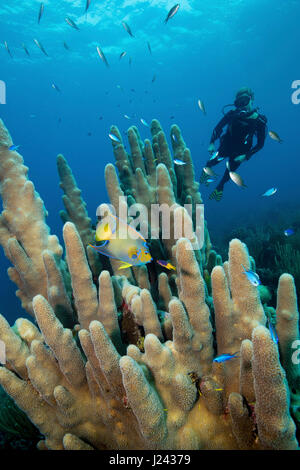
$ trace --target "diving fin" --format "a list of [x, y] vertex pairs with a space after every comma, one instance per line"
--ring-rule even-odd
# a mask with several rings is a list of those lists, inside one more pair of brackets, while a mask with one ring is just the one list
[[218, 202], [220, 202], [222, 198], [223, 194], [223, 192], [221, 189], [220, 191], [216, 189], [210, 194], [209, 199], [211, 200], [213, 199], [217, 201]]

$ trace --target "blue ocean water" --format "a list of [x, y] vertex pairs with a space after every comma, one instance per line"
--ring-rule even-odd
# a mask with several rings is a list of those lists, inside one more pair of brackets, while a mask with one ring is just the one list
[[[268, 119], [269, 129], [276, 131], [284, 141], [281, 145], [267, 137], [265, 148], [238, 169], [249, 188], [242, 190], [231, 182], [226, 186], [223, 199], [219, 204], [208, 200], [209, 190], [201, 187], [205, 211], [212, 237], [249, 218], [260, 223], [269, 211], [284, 211], [286, 206], [297, 206], [299, 198], [299, 120], [300, 106], [292, 103], [292, 82], [300, 78], [298, 55], [300, 0], [181, 0], [178, 13], [165, 25], [163, 21], [171, 7], [175, 4], [174, 0], [91, 0], [88, 14], [84, 13], [87, 0], [44, 0], [45, 10], [39, 25], [37, 21], [40, 4], [38, 0], [10, 0], [0, 5], [1, 56], [0, 79], [6, 82], [7, 103], [0, 106], [0, 114], [30, 169], [29, 176], [44, 201], [49, 214], [47, 222], [53, 232], [61, 238], [62, 224], [58, 211], [63, 208], [56, 167], [56, 155], [61, 152], [67, 158], [88, 205], [90, 216], [94, 217], [98, 204], [108, 201], [104, 186], [104, 166], [114, 160], [108, 135], [110, 126], [115, 123], [123, 133], [132, 124], [138, 125], [142, 138], [150, 137], [150, 130], [141, 124], [140, 117], [150, 123], [153, 118], [159, 119], [168, 135], [171, 123], [178, 124], [191, 151], [198, 180], [203, 166], [208, 157], [207, 149], [213, 128], [222, 116], [222, 106], [233, 102], [236, 91], [243, 86], [250, 86], [255, 91], [255, 104]], [[9, 265], [1, 250], [0, 289], [0, 310], [11, 322], [24, 314], [15, 295], [15, 285], [8, 280], [5, 270]], [[271, 187], [279, 188], [275, 196], [266, 199], [260, 196]], [[96, 46], [101, 47], [110, 65], [106, 67], [97, 54]], [[208, 111], [206, 116], [199, 110], [197, 102], [200, 97]], [[134, 38], [130, 37], [121, 24], [123, 20], [130, 25]], [[72, 29], [64, 20], [69, 16], [81, 30]], [[35, 45], [34, 39], [38, 40], [47, 52], [48, 57]], [[220, 176], [226, 165], [222, 162], [216, 170]], [[30, 55], [26, 55], [21, 43], [26, 45]], [[12, 57], [6, 51], [4, 41], [8, 44]], [[60, 93], [52, 87], [53, 82], [60, 88]], [[136, 116], [129, 121], [123, 115]], [[122, 51], [128, 53], [119, 61]], [[69, 51], [63, 46], [64, 41], [69, 45]], [[152, 50], [151, 56], [147, 44], [148, 40]]]

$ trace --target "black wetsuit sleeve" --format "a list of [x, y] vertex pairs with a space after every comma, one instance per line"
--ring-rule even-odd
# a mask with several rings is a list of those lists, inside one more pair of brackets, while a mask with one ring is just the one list
[[266, 125], [267, 120], [264, 116], [259, 118], [257, 128], [255, 132], [256, 137], [257, 139], [257, 143], [246, 155], [246, 159], [248, 160], [256, 153], [263, 148], [265, 142], [267, 126]]
[[232, 114], [232, 112], [228, 112], [220, 121], [214, 129], [212, 135], [210, 142], [210, 143], [214, 143], [221, 135], [224, 127], [230, 122]]

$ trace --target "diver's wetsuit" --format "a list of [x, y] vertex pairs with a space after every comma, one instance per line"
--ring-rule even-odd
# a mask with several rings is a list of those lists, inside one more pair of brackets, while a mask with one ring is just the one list
[[[264, 146], [266, 135], [267, 125], [267, 118], [263, 115], [257, 113], [256, 110], [248, 112], [236, 110], [231, 110], [224, 116], [214, 129], [210, 142], [213, 143], [220, 137], [220, 145], [217, 156], [206, 163], [206, 167], [210, 167], [214, 166], [220, 162], [220, 158], [229, 158], [229, 163], [230, 171], [234, 171], [240, 166], [241, 162], [234, 161], [235, 158], [242, 155], [246, 155], [246, 160], [248, 160]], [[225, 184], [230, 178], [228, 168], [224, 174], [216, 189], [221, 192]], [[256, 145], [252, 148], [254, 135], [257, 141]], [[228, 125], [226, 133], [222, 135], [223, 128]]]

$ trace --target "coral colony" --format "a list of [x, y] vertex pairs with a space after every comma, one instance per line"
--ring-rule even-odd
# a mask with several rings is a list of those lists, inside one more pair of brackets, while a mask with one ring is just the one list
[[119, 197], [126, 196], [129, 206], [135, 203], [144, 204], [150, 213], [151, 204], [167, 204], [171, 209], [171, 234], [169, 239], [147, 239], [153, 262], [121, 270], [119, 261], [99, 254], [90, 245], [95, 245], [95, 230], [70, 168], [62, 155], [57, 160], [65, 209], [62, 213], [64, 249], [45, 223], [46, 209], [32, 182], [27, 177], [28, 169], [17, 151], [9, 149], [13, 143], [4, 123], [0, 123], [0, 190], [3, 201], [3, 210], [0, 221], [0, 242], [12, 266], [8, 270], [9, 277], [18, 286], [17, 294], [23, 307], [33, 318], [33, 322], [20, 318], [11, 328], [4, 317], [0, 316], [0, 338], [6, 348], [6, 362], [0, 369], [0, 384], [14, 402], [15, 413], [39, 430], [38, 449], [136, 449], [196, 450], [206, 449], [297, 449], [296, 429], [298, 418], [299, 361], [291, 359], [299, 336], [296, 292], [292, 276], [284, 273], [279, 280], [275, 321], [271, 330], [267, 304], [262, 305], [258, 287], [250, 282], [244, 272], [256, 272], [254, 259], [250, 257], [246, 245], [234, 238], [230, 243], [228, 261], [224, 262], [212, 248], [206, 224], [203, 247], [197, 249], [197, 239], [183, 236], [178, 241], [172, 234], [172, 226], [188, 218], [196, 231], [195, 222], [184, 209], [184, 204], [203, 204], [195, 178], [191, 155], [177, 126], [171, 128], [172, 157], [185, 165], [174, 165], [165, 135], [158, 121], [151, 122], [152, 142], [141, 140], [137, 128], [131, 127], [128, 132], [131, 155], [126, 154], [120, 132], [113, 126], [110, 132], [120, 140], [112, 142], [117, 169], [110, 163], [105, 170], [105, 180], [111, 204], [117, 209]]

